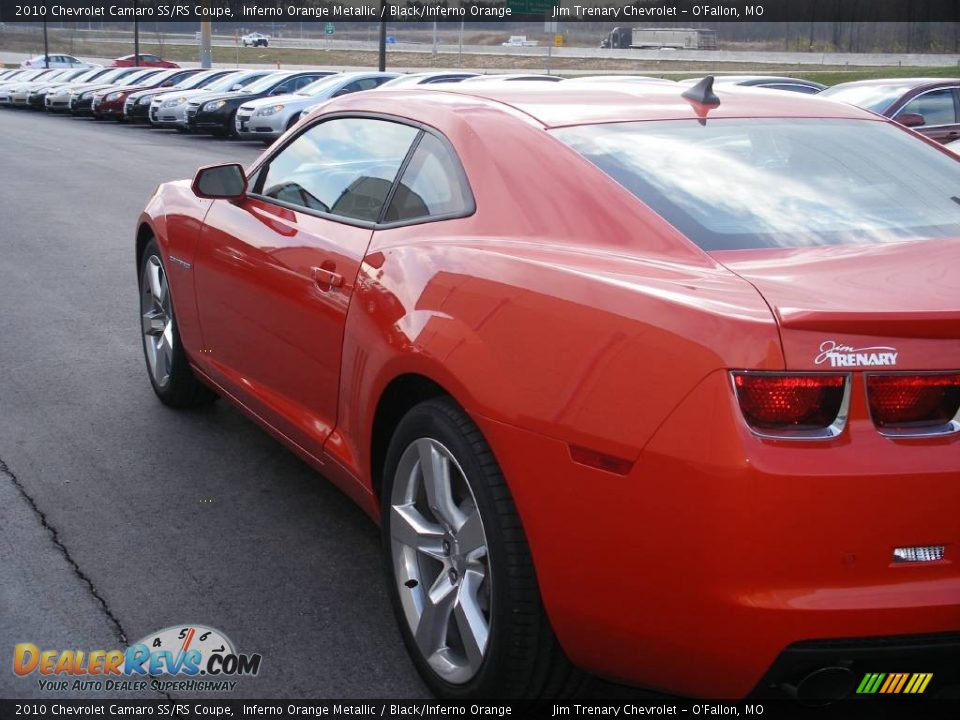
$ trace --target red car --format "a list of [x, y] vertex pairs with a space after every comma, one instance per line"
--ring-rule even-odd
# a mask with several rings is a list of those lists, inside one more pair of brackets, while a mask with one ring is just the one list
[[204, 168], [192, 180], [162, 184], [139, 219], [136, 241], [144, 350], [152, 386], [162, 403], [183, 408], [224, 396], [336, 484], [382, 526], [384, 569], [404, 641], [427, 684], [442, 697], [540, 696], [572, 691], [583, 671], [669, 693], [724, 698], [782, 693], [831, 699], [854, 691], [866, 671], [934, 672], [929, 695], [960, 678], [960, 217], [960, 160], [895, 123], [857, 108], [794, 94], [725, 89], [713, 95], [708, 78], [696, 88], [463, 83], [435, 89], [385, 90], [335, 98], [290, 130], [246, 172], [236, 163]]
[[165, 60], [154, 54], [144, 53], [139, 54], [139, 63], [136, 62], [137, 54], [131, 54], [120, 57], [114, 60], [110, 67], [129, 67], [134, 66], [164, 68], [180, 68], [178, 64], [171, 61]]
[[857, 81], [839, 84], [823, 91], [818, 97], [849, 103], [884, 115], [940, 143], [948, 143], [960, 138], [960, 79], [899, 78]]
[[109, 87], [94, 93], [92, 101], [92, 111], [94, 118], [99, 120], [111, 118], [122, 121], [124, 117], [124, 106], [128, 97], [132, 94], [144, 90], [171, 87], [192, 75], [202, 71], [201, 68], [160, 71], [153, 75], [134, 85], [119, 87]]

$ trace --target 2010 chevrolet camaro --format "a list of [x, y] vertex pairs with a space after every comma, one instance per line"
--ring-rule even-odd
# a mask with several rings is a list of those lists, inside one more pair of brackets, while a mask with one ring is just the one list
[[864, 671], [935, 672], [928, 694], [956, 680], [960, 640], [960, 160], [887, 119], [853, 107], [787, 93], [732, 88], [713, 93], [710, 78], [690, 89], [660, 84], [564, 88], [562, 84], [495, 83], [353, 94], [331, 101], [290, 130], [246, 172], [234, 164], [201, 169], [194, 180], [163, 184], [142, 213], [136, 237], [144, 347], [151, 384], [162, 402], [182, 408], [225, 396], [334, 482], [381, 523], [386, 575], [405, 644], [431, 689], [445, 697], [532, 696], [571, 692], [583, 671], [670, 693], [730, 698], [782, 692], [836, 698], [854, 690]]

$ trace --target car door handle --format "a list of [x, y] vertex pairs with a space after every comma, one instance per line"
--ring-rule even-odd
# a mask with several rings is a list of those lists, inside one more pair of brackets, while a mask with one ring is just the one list
[[314, 282], [319, 286], [321, 290], [327, 290], [333, 288], [338, 288], [343, 285], [344, 279], [342, 275], [330, 269], [322, 267], [313, 267], [312, 272]]

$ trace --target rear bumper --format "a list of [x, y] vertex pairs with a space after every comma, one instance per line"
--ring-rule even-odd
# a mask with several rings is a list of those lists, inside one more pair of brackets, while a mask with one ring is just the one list
[[[881, 437], [869, 419], [859, 384], [853, 394], [849, 424], [841, 437], [815, 442], [761, 440], [742, 423], [726, 370], [710, 374], [664, 420], [625, 476], [574, 463], [567, 443], [484, 418], [476, 418], [504, 470], [528, 536], [546, 609], [563, 648], [576, 664], [599, 675], [666, 692], [699, 697], [741, 698], [757, 687], [787, 647], [813, 639], [870, 638], [960, 631], [960, 527], [955, 513], [960, 504], [960, 437], [908, 442]], [[945, 559], [929, 563], [891, 563], [894, 546], [946, 545]], [[610, 412], [629, 412], [643, 405], [626, 401]], [[896, 671], [926, 671], [903, 666]]]
[[[922, 694], [926, 697], [955, 696], [960, 684], [960, 633], [807, 641], [794, 644], [783, 651], [751, 694], [752, 698], [798, 697], [802, 699], [817, 699], [815, 688], [804, 683], [814, 673], [825, 668], [838, 669], [833, 682], [837, 698], [881, 694]], [[921, 677], [911, 685], [912, 676], [928, 673], [932, 676], [925, 683]], [[874, 676], [873, 686], [867, 679], [868, 674]]]

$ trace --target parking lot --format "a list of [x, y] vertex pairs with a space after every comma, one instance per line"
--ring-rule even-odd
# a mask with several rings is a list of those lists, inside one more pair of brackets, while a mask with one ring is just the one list
[[[0, 186], [0, 503], [5, 509], [0, 538], [0, 635], [12, 642], [31, 642], [43, 649], [114, 649], [167, 626], [199, 622], [222, 630], [241, 651], [263, 654], [260, 676], [241, 681], [230, 697], [422, 697], [426, 693], [403, 649], [384, 588], [376, 528], [348, 499], [223, 401], [203, 412], [174, 412], [157, 402], [147, 380], [140, 343], [133, 233], [138, 212], [158, 183], [191, 175], [197, 166], [229, 160], [249, 164], [263, 146], [27, 112], [0, 112], [3, 161]], [[9, 672], [0, 674], [0, 697], [43, 697], [35, 678], [21, 679]]]

